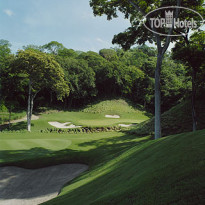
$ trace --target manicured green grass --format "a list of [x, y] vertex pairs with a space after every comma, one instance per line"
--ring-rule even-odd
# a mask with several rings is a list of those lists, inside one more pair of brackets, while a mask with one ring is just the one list
[[53, 150], [66, 149], [71, 143], [71, 141], [66, 139], [41, 139], [43, 138], [37, 139], [25, 139], [17, 138], [19, 139], [14, 139], [10, 140], [6, 139], [5, 140], [1, 140], [0, 149], [0, 150], [4, 151], [2, 150], [27, 150], [32, 149], [36, 147], [43, 147], [44, 149]]
[[112, 156], [117, 154], [125, 149], [128, 149], [136, 143], [140, 143], [145, 140], [148, 140], [148, 137], [142, 138], [137, 138], [131, 135], [126, 135], [121, 132], [111, 132], [88, 134], [65, 134], [43, 133], [35, 132], [29, 133], [26, 132], [22, 133], [1, 133], [0, 140], [0, 163], [5, 164], [10, 164], [14, 163], [21, 166], [28, 167], [40, 167], [48, 165], [57, 164], [66, 162], [85, 163], [91, 166], [96, 165], [105, 161], [112, 158]]
[[[70, 122], [75, 125], [95, 127], [100, 126], [115, 126], [121, 124], [136, 124], [144, 121], [149, 119], [150, 114], [144, 111], [138, 110], [140, 109], [135, 109], [131, 106], [124, 100], [108, 100], [92, 105], [91, 105], [84, 109], [79, 111], [60, 111], [52, 112], [54, 111], [44, 113], [40, 115], [40, 119], [36, 121], [32, 121], [32, 131], [36, 131], [43, 130], [47, 128], [55, 128], [47, 123], [49, 122], [56, 121], [61, 123]], [[14, 130], [21, 130], [26, 129], [26, 122], [22, 122], [13, 125], [11, 129]], [[118, 115], [121, 117], [118, 119], [114, 119], [106, 118], [105, 115]]]
[[[63, 163], [84, 163], [89, 165], [89, 170], [81, 176], [65, 186], [59, 196], [44, 204], [64, 204], [81, 205], [82, 203], [86, 205], [95, 204], [123, 204], [156, 205], [172, 204], [179, 205], [184, 204], [193, 205], [204, 204], [205, 185], [205, 165], [204, 161], [205, 157], [205, 130], [192, 133], [186, 133], [168, 137], [157, 140], [151, 140], [150, 137], [138, 137], [120, 132], [103, 133], [93, 134], [66, 135], [62, 134], [20, 133], [13, 134], [9, 133], [2, 133], [0, 143], [1, 145], [0, 158], [1, 165], [15, 165], [30, 168], [34, 168]], [[16, 140], [20, 141], [15, 146]]]
[[[121, 114], [119, 119], [109, 119], [104, 117], [106, 116], [102, 113], [98, 114], [91, 113], [77, 112], [64, 112], [60, 113], [55, 113], [44, 115], [42, 115], [40, 120], [32, 123], [35, 123], [33, 124], [42, 128], [42, 125], [48, 127], [48, 126], [49, 125], [41, 124], [42, 122], [57, 121], [63, 123], [67, 122], [71, 122], [76, 125], [87, 126], [93, 126], [91, 127], [100, 126], [110, 126], [117, 125], [121, 123], [130, 124], [135, 123], [139, 123], [145, 120], [149, 119], [149, 118], [141, 113], [136, 112], [131, 114], [127, 113]], [[52, 127], [53, 126], [49, 126], [50, 127]]]
[[86, 205], [96, 204], [125, 205], [157, 205], [171, 204], [178, 205], [201, 205], [205, 203], [205, 157], [205, 130], [194, 133], [189, 133], [163, 138], [159, 140], [145, 142], [139, 145], [138, 144], [109, 161], [93, 169], [89, 172], [78, 178], [64, 188], [58, 197], [44, 204], [55, 205], [59, 204], [64, 205], [64, 204], [81, 205], [82, 203]]
[[[71, 122], [77, 125], [90, 126], [106, 126], [117, 125], [120, 123], [139, 123], [148, 119], [149, 119], [148, 115], [150, 115], [144, 111], [141, 111], [137, 109], [135, 109], [131, 106], [129, 106], [127, 102], [123, 100], [108, 100], [92, 105], [91, 105], [84, 109], [77, 112], [68, 112], [52, 113], [47, 115], [43, 115], [42, 118], [43, 121], [47, 121], [49, 120], [53, 121], [66, 122]], [[110, 119], [105, 117], [105, 115], [118, 115], [121, 117], [118, 119]]]
[[107, 100], [92, 104], [87, 106], [86, 108], [82, 109], [83, 112], [90, 113], [101, 113], [115, 115], [120, 115], [126, 113], [146, 113], [138, 110], [140, 109], [136, 109], [132, 107], [129, 103], [122, 99], [117, 99], [119, 100]]
[[[19, 166], [27, 168], [36, 168], [65, 163], [83, 163], [89, 165], [89, 170], [65, 186], [59, 196], [44, 204], [59, 205], [70, 204], [75, 205], [108, 204], [113, 205], [117, 204], [129, 205], [162, 205], [166, 204], [175, 205], [199, 205], [205, 204], [204, 198], [205, 192], [205, 148], [205, 130], [166, 137], [158, 140], [152, 140], [151, 136], [139, 137], [132, 135], [127, 132], [108, 132], [88, 134], [72, 134], [40, 133], [39, 130], [49, 127], [48, 121], [71, 122], [78, 125], [83, 120], [91, 124], [91, 120], [96, 121], [96, 125], [102, 125], [109, 120], [103, 118], [104, 114], [117, 114], [123, 117], [119, 119], [109, 119], [113, 123], [120, 123], [114, 120], [123, 120], [126, 122], [148, 118], [146, 113], [133, 109], [128, 106], [119, 108], [119, 101], [113, 103], [113, 102], [100, 103], [84, 109], [78, 112], [54, 112], [41, 115], [40, 119], [36, 121], [32, 121], [32, 134], [25, 131], [11, 133], [7, 132], [0, 133], [0, 165], [8, 165]], [[13, 126], [14, 131], [25, 128], [26, 124], [24, 121]], [[112, 113], [107, 113], [109, 108], [113, 104], [117, 105], [111, 109], [118, 108]], [[120, 109], [119, 113], [116, 112]]]

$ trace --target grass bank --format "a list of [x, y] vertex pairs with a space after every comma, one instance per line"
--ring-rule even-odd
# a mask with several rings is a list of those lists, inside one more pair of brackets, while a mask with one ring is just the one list
[[148, 205], [158, 205], [171, 204], [180, 205], [184, 204], [189, 205], [201, 205], [205, 203], [205, 160], [205, 130], [194, 133], [189, 133], [172, 136], [164, 138], [154, 141], [150, 141], [138, 144], [102, 165], [92, 170], [88, 173], [75, 180], [64, 188], [58, 197], [44, 204], [54, 205], [59, 204], [66, 204], [79, 205], [83, 204], [96, 205], [102, 204], [119, 205]]

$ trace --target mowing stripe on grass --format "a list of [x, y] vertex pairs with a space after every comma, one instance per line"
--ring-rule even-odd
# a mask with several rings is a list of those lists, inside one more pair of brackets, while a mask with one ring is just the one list
[[31, 140], [27, 140], [23, 139], [24, 140], [18, 140], [20, 141], [26, 145], [29, 149], [38, 147], [42, 147], [40, 143], [36, 143], [36, 140], [32, 140], [31, 138]]
[[[5, 141], [7, 140], [1, 140], [4, 141], [5, 144], [7, 144], [6, 148], [7, 148], [6, 150], [21, 150], [28, 149], [28, 146], [27, 146], [19, 140], [9, 140]], [[5, 150], [5, 147], [6, 146], [1, 145], [0, 148], [0, 150]]]
[[0, 146], [0, 150], [19, 150], [24, 149], [22, 150], [28, 149], [26, 150], [38, 147], [42, 147], [45, 149], [56, 150], [60, 150], [68, 148], [72, 143], [72, 141], [70, 140], [65, 140], [47, 139], [21, 139], [17, 140], [13, 139], [14, 140], [1, 140]]
[[30, 140], [37, 144], [39, 144], [38, 148], [39, 146], [40, 148], [40, 146], [48, 149], [55, 150], [60, 150], [68, 148], [68, 146], [70, 146], [72, 142], [70, 141], [72, 140], [63, 140], [47, 139], [43, 140], [39, 139], [34, 139], [36, 140]]

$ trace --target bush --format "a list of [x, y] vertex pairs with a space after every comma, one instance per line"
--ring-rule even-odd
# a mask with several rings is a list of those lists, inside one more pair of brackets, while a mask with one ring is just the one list
[[118, 126], [114, 126], [110, 127], [87, 127], [75, 128], [69, 129], [53, 128], [47, 128], [46, 130], [42, 130], [39, 132], [44, 133], [52, 133], [67, 134], [71, 134], [88, 133], [94, 133], [107, 132], [118, 131], [122, 131], [122, 128]]

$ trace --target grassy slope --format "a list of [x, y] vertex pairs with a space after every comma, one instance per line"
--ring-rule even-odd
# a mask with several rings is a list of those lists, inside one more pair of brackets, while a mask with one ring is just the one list
[[59, 197], [44, 204], [54, 205], [52, 204], [64, 204], [81, 205], [82, 203], [86, 205], [97, 204], [95, 205], [104, 204], [118, 205], [122, 204], [126, 205], [130, 204], [149, 205], [155, 204], [160, 205], [169, 204], [178, 205], [201, 205], [205, 203], [205, 173], [205, 130], [194, 133], [189, 133], [163, 138], [159, 140], [146, 142], [131, 148], [112, 160], [92, 170], [88, 173], [73, 181], [70, 185], [65, 187]]
[[[63, 189], [59, 197], [45, 204], [64, 204], [81, 205], [82, 203], [86, 205], [95, 204], [137, 204], [141, 205], [146, 204], [183, 204], [204, 204], [202, 197], [205, 193], [204, 180], [205, 167], [204, 156], [205, 131], [196, 132], [195, 134], [189, 133], [168, 137], [155, 141], [150, 140], [150, 137], [138, 137], [126, 133], [118, 132], [91, 134], [81, 134], [77, 135], [67, 134], [45, 134], [39, 133], [39, 129], [44, 129], [48, 126], [47, 121], [61, 121], [63, 117], [63, 122], [69, 121], [70, 117], [76, 117], [76, 122], [82, 120], [82, 116], [87, 115], [84, 119], [91, 120], [91, 115], [101, 115], [98, 122], [102, 123], [104, 114], [115, 114], [133, 116], [135, 120], [148, 118], [142, 113], [131, 109], [129, 114], [128, 106], [124, 106], [125, 102], [104, 102], [85, 109], [78, 113], [65, 112], [46, 114], [42, 115], [40, 120], [33, 122], [32, 133], [23, 132], [19, 133], [0, 133], [0, 165], [15, 165], [30, 168], [35, 168], [62, 163], [84, 163], [90, 165], [90, 170], [72, 182]], [[13, 126], [16, 129], [20, 129], [26, 123], [19, 123]], [[113, 103], [116, 110], [112, 113], [107, 113]], [[177, 114], [183, 108], [179, 108], [171, 113]], [[127, 118], [121, 118], [122, 121]]]
[[[40, 117], [40, 119], [36, 121], [32, 121], [32, 131], [42, 130], [48, 128], [55, 128], [48, 124], [49, 121], [57, 121], [63, 123], [67, 122], [71, 122], [76, 125], [96, 127], [97, 126], [112, 126], [120, 124], [124, 124], [139, 123], [149, 119], [150, 114], [143, 111], [138, 110], [140, 109], [135, 109], [129, 105], [126, 101], [122, 100], [108, 100], [92, 105], [91, 105], [84, 109], [79, 111], [66, 112], [60, 111], [43, 113]], [[18, 124], [13, 125], [12, 130], [19, 130], [26, 129], [26, 122], [16, 123]], [[105, 117], [106, 114], [113, 115], [118, 115], [121, 117], [118, 119], [110, 119]]]
[[141, 143], [148, 140], [149, 137], [140, 138], [136, 138], [135, 136], [125, 134], [121, 132], [111, 132], [88, 134], [64, 134], [44, 133], [34, 132], [30, 133], [24, 132], [26, 133], [2, 133], [0, 137], [0, 165], [14, 165], [21, 166], [29, 168], [34, 168], [43, 167], [54, 164], [75, 162], [76, 163], [83, 163], [87, 164], [92, 167], [99, 164], [111, 159], [122, 151], [127, 149], [131, 147], [137, 143]]
[[71, 135], [58, 134], [24, 133], [2, 133], [0, 141], [0, 165], [15, 165], [30, 168], [34, 168], [63, 163], [85, 163], [90, 166], [90, 170], [64, 187], [60, 196], [45, 204], [64, 204], [81, 205], [82, 203], [86, 205], [95, 204], [137, 204], [141, 205], [146, 204], [152, 205], [153, 204], [179, 204], [195, 204], [197, 205], [204, 204], [205, 185], [205, 148], [205, 130], [194, 133], [189, 133], [172, 136], [156, 140], [149, 140], [149, 137], [138, 138], [135, 136], [119, 132]]
[[[162, 114], [162, 132], [163, 136], [172, 135], [170, 134], [175, 134], [192, 131], [192, 120], [191, 103], [190, 101], [186, 101], [172, 108], [168, 111]], [[154, 132], [154, 118], [151, 119], [138, 125], [137, 129], [133, 129], [132, 132], [138, 135], [146, 135]], [[196, 111], [198, 119], [198, 129], [205, 129], [205, 100], [201, 100], [197, 102]]]
[[[38, 131], [53, 127], [48, 124], [49, 121], [69, 122], [69, 121], [75, 124], [81, 124], [85, 126], [84, 120], [90, 125], [94, 125], [102, 126], [106, 124], [111, 125], [121, 122], [129, 123], [129, 121], [132, 123], [148, 119], [145, 112], [135, 109], [130, 106], [123, 100], [111, 100], [107, 101], [103, 101], [90, 106], [78, 112], [66, 112], [50, 111], [42, 114], [39, 120], [32, 121], [32, 133], [25, 132], [26, 126], [26, 122], [20, 122], [12, 125], [12, 133], [5, 131], [0, 134], [0, 162], [5, 164], [12, 163], [21, 164], [21, 166], [33, 167], [44, 166], [51, 164], [55, 161], [55, 163], [61, 163], [64, 159], [67, 162], [82, 162], [93, 166], [100, 158], [102, 163], [104, 159], [103, 157], [107, 158], [107, 156], [114, 154], [130, 146], [135, 141], [140, 141], [134, 137], [127, 136], [122, 133], [117, 132], [93, 134], [66, 134], [44, 133]], [[108, 119], [103, 116], [106, 114], [117, 114], [122, 117], [119, 119]], [[31, 164], [31, 159], [36, 160], [37, 164], [33, 160]], [[51, 161], [54, 156], [55, 160]], [[41, 157], [41, 161], [37, 159]], [[96, 158], [91, 157], [96, 155]], [[103, 151], [106, 149], [106, 153]], [[46, 164], [42, 164], [46, 162]]]
[[[127, 102], [123, 100], [107, 100], [89, 106], [77, 112], [65, 112], [60, 115], [52, 114], [48, 116], [51, 119], [56, 119], [61, 122], [65, 122], [68, 121], [73, 123], [77, 125], [92, 126], [104, 126], [117, 125], [120, 123], [139, 123], [148, 119], [149, 119], [148, 114], [147, 112], [141, 111], [130, 106], [129, 106]], [[105, 115], [119, 115], [121, 119], [111, 119], [105, 118]], [[45, 118], [47, 116], [43, 116], [45, 120]]]

